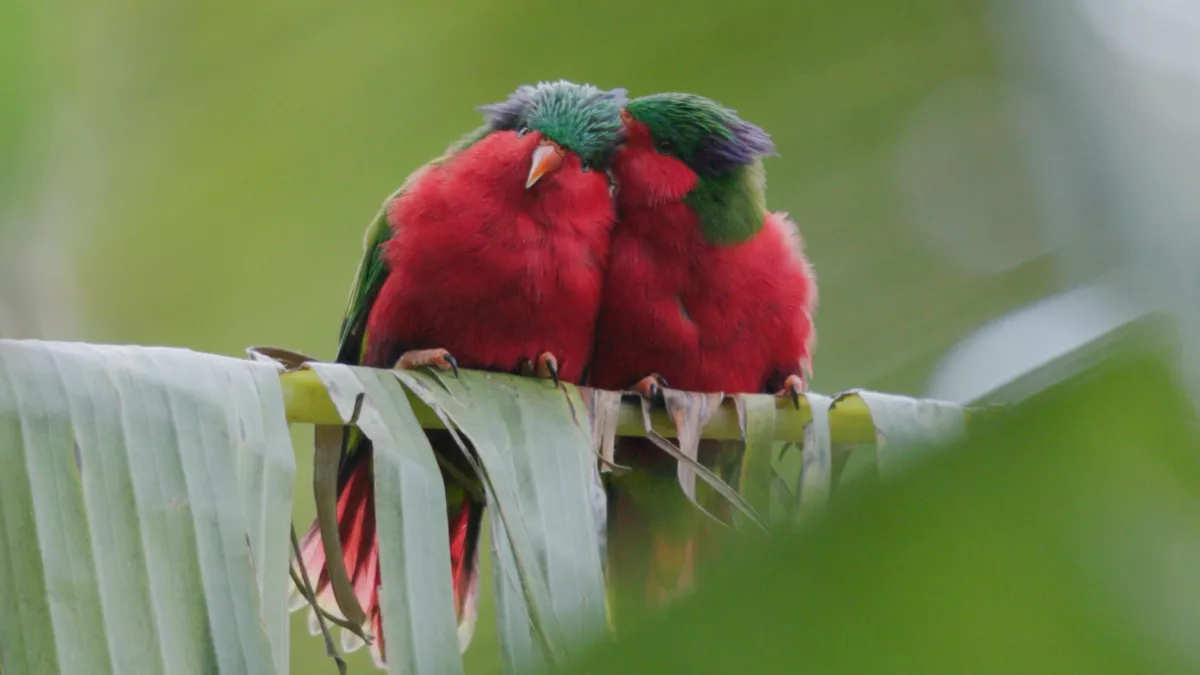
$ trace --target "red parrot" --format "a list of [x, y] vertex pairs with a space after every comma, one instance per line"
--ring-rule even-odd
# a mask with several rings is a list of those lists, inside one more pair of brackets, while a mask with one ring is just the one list
[[[763, 157], [775, 152], [768, 134], [710, 99], [688, 94], [660, 94], [633, 99], [622, 113], [627, 138], [613, 160], [619, 223], [614, 228], [594, 355], [589, 368], [589, 384], [602, 389], [634, 389], [653, 398], [661, 384], [688, 391], [786, 394], [796, 398], [805, 390], [815, 337], [813, 317], [818, 289], [797, 228], [784, 214], [766, 211]], [[675, 461], [642, 439], [622, 439], [617, 453], [636, 456], [637, 472], [610, 482], [610, 550], [613, 556], [647, 556], [638, 562], [610, 559], [610, 568], [636, 569], [629, 576], [645, 579], [647, 600], [654, 605], [691, 585], [702, 522], [675, 485]], [[716, 461], [739, 445], [704, 441], [700, 458]], [[649, 545], [621, 545], [620, 539], [649, 536]]]
[[[616, 218], [607, 166], [624, 130], [619, 115], [625, 101], [624, 90], [603, 91], [592, 86], [560, 81], [520, 87], [504, 102], [482, 107], [486, 122], [439, 158], [417, 170], [385, 204], [366, 236], [365, 251], [342, 326], [337, 361], [379, 367], [469, 368], [532, 374], [578, 383], [592, 348], [611, 230]], [[354, 429], [347, 436], [339, 483], [337, 512], [345, 565], [375, 639], [371, 649], [379, 665], [385, 658], [378, 590], [380, 585], [370, 442]], [[466, 649], [474, 627], [480, 529], [485, 505], [479, 485], [462, 485], [462, 476], [472, 474], [455, 441], [444, 431], [428, 432], [435, 452], [459, 466], [459, 478], [442, 471], [447, 490], [453, 587], [461, 648]], [[315, 523], [303, 541], [302, 554], [309, 574], [317, 574], [317, 592], [324, 605], [335, 609], [318, 528]], [[358, 646], [343, 633], [343, 642]]]

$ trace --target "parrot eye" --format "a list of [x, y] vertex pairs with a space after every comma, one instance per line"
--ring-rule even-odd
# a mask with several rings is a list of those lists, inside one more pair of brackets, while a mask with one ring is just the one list
[[517, 129], [517, 133], [519, 137], [526, 135], [529, 131], [528, 125], [522, 125]]
[[672, 151], [672, 146], [670, 142], [666, 140], [659, 140], [656, 144], [656, 149], [659, 154], [666, 155], [670, 155]]
[[586, 173], [590, 171], [592, 167], [590, 162], [586, 160], [581, 160], [580, 168], [582, 172]]

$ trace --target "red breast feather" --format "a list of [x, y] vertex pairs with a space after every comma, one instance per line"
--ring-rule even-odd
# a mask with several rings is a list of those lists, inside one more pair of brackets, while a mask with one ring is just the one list
[[531, 156], [541, 137], [536, 133], [496, 132], [462, 152], [450, 162], [430, 169], [390, 206], [389, 219], [395, 233], [385, 252], [389, 274], [368, 319], [368, 363], [388, 366], [403, 350], [438, 347], [449, 349], [463, 367], [513, 371], [523, 358], [533, 359], [544, 350], [557, 356], [563, 380], [578, 382], [593, 341], [614, 212], [604, 172], [582, 170], [577, 156], [569, 153], [559, 168], [530, 189], [524, 188]]
[[796, 228], [784, 214], [764, 214], [763, 229], [746, 241], [732, 245], [711, 245], [704, 238], [695, 213], [682, 201], [697, 177], [678, 160], [655, 153], [648, 140], [640, 144], [640, 125], [633, 125], [626, 146], [613, 163], [619, 186], [618, 199], [619, 225], [615, 228], [591, 378], [596, 387], [611, 389], [627, 388], [649, 373], [660, 373], [673, 388], [701, 391], [760, 392], [771, 388], [780, 374], [795, 374], [810, 359], [814, 336], [812, 314], [816, 299], [816, 285]]

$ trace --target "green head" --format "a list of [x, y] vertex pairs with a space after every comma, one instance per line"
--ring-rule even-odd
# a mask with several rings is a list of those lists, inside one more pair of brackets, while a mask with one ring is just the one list
[[726, 174], [742, 166], [750, 165], [763, 156], [775, 154], [774, 146], [768, 134], [759, 127], [740, 119], [734, 110], [726, 108], [712, 100], [697, 95], [678, 93], [665, 93], [636, 98], [627, 105], [627, 114], [647, 127], [660, 153], [673, 155], [703, 178], [712, 178]]
[[762, 167], [762, 158], [776, 153], [770, 137], [763, 129], [740, 118], [735, 111], [705, 97], [681, 93], [664, 93], [633, 99], [626, 107], [626, 119], [641, 123], [649, 137], [636, 139], [641, 144], [649, 145], [656, 153], [679, 161], [697, 175], [694, 186], [684, 200], [696, 212], [707, 239], [716, 244], [730, 244], [745, 240], [761, 229], [765, 212], [765, 179]]
[[590, 166], [605, 167], [623, 138], [623, 126], [620, 120], [620, 113], [627, 101], [625, 89], [602, 90], [591, 85], [580, 85], [563, 80], [521, 86], [504, 101], [479, 107], [484, 114], [486, 126], [492, 131], [536, 131], [565, 150], [575, 153]]

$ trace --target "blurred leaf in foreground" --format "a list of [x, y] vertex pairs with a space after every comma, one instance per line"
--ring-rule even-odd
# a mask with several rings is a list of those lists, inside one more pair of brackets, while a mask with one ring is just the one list
[[722, 582], [669, 610], [574, 672], [824, 673], [1195, 672], [1200, 665], [1200, 565], [1200, 477], [1193, 408], [1158, 357], [1129, 351], [1118, 360], [1055, 387], [975, 430], [970, 440], [933, 458], [898, 481], [850, 495], [804, 535], [747, 553], [723, 572]]

